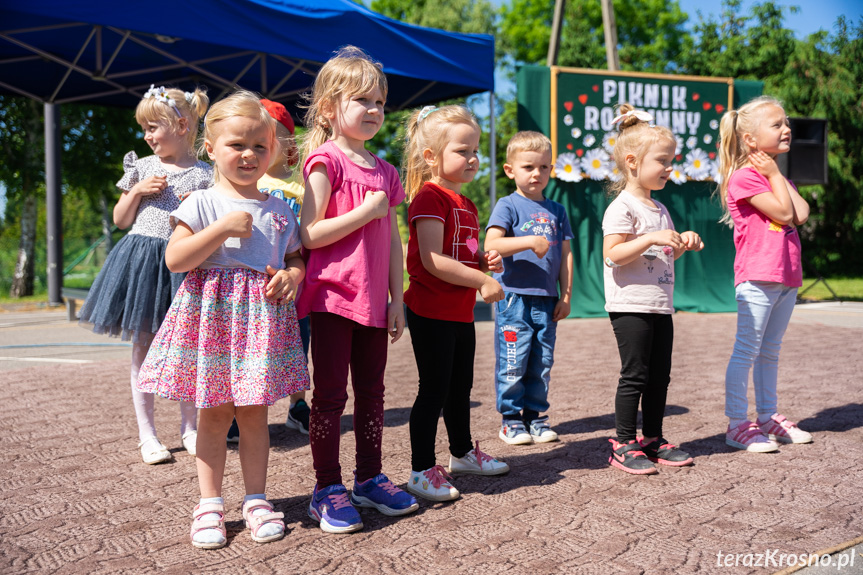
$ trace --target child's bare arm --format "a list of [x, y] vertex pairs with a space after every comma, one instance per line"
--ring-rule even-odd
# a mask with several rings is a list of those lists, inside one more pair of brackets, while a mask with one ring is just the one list
[[187, 272], [197, 267], [207, 259], [227, 238], [232, 237], [246, 238], [251, 237], [252, 229], [252, 215], [242, 211], [234, 211], [223, 216], [196, 234], [188, 225], [181, 221], [177, 225], [168, 243], [165, 254], [165, 262], [170, 271], [176, 273]]
[[652, 245], [669, 246], [676, 250], [683, 248], [684, 244], [679, 234], [673, 230], [668, 229], [649, 233], [636, 237], [629, 234], [609, 234], [604, 237], [603, 244], [603, 258], [606, 263], [610, 262], [616, 265], [622, 266], [634, 261]]
[[389, 273], [389, 282], [390, 302], [388, 307], [387, 330], [391, 337], [391, 343], [395, 343], [402, 336], [405, 325], [403, 302], [404, 260], [401, 239], [398, 228], [396, 208], [390, 208], [391, 228], [390, 262]]
[[558, 321], [567, 318], [571, 309], [571, 301], [574, 261], [569, 240], [563, 240], [562, 247], [562, 258], [559, 276], [560, 296], [553, 313], [553, 321]]
[[449, 283], [478, 289], [486, 302], [490, 303], [503, 299], [503, 291], [499, 283], [491, 277], [480, 271], [464, 265], [451, 257], [443, 255], [442, 251], [443, 247], [444, 223], [439, 220], [432, 218], [421, 218], [416, 221], [416, 226], [419, 251], [422, 263], [426, 270], [434, 276]]
[[143, 197], [157, 194], [162, 192], [167, 186], [166, 176], [151, 176], [137, 183], [129, 190], [122, 193], [113, 211], [113, 219], [118, 228], [125, 229], [131, 226], [135, 220], [140, 202]]
[[541, 259], [548, 252], [549, 246], [548, 240], [542, 235], [534, 236], [506, 237], [504, 228], [493, 226], [487, 230], [484, 247], [486, 251], [495, 250], [503, 257], [509, 257], [515, 254], [528, 250], [533, 251], [537, 257]]
[[325, 217], [327, 207], [332, 192], [332, 188], [325, 167], [321, 164], [317, 164], [312, 169], [307, 179], [300, 225], [300, 234], [304, 246], [309, 249], [319, 248], [336, 242], [375, 219], [386, 217], [389, 212], [389, 199], [384, 191], [372, 191], [367, 193], [362, 204], [349, 212], [332, 218]]
[[749, 161], [754, 168], [767, 179], [771, 187], [769, 192], [761, 193], [747, 198], [748, 202], [759, 211], [774, 221], [782, 225], [788, 225], [794, 222], [794, 208], [790, 191], [793, 187], [787, 184], [786, 180], [779, 171], [778, 166], [773, 158], [763, 152], [754, 152], [749, 155]]

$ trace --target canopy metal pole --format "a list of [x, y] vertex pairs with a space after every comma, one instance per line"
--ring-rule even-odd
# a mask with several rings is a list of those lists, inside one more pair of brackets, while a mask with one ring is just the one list
[[490, 150], [490, 210], [493, 210], [496, 202], [496, 134], [495, 111], [495, 97], [492, 89], [489, 94]]
[[61, 185], [60, 110], [59, 105], [52, 103], [44, 103], [45, 150], [46, 204], [47, 252], [47, 280], [49, 305], [61, 305], [63, 301], [61, 295], [63, 262], [62, 239], [62, 198]]

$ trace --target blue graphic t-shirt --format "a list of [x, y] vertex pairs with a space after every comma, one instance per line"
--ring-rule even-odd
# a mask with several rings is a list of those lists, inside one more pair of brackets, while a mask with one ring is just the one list
[[570, 240], [573, 236], [565, 209], [561, 204], [546, 198], [539, 202], [528, 199], [516, 192], [498, 201], [489, 220], [486, 230], [492, 227], [498, 227], [505, 230], [505, 237], [517, 237], [537, 235], [544, 235], [549, 242], [549, 251], [541, 260], [529, 249], [503, 259], [504, 271], [493, 275], [505, 291], [527, 295], [549, 296], [558, 297], [559, 276], [562, 257], [563, 242]]

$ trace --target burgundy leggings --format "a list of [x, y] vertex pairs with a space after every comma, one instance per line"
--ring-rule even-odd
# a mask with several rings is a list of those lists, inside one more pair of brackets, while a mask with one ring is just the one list
[[384, 374], [387, 358], [388, 335], [385, 328], [368, 327], [333, 313], [313, 312], [311, 316], [311, 350], [314, 380], [309, 429], [310, 441], [318, 489], [342, 482], [339, 454], [341, 418], [348, 398], [347, 387], [349, 370], [353, 386], [354, 398], [353, 426], [356, 442], [356, 475], [359, 482], [373, 477], [381, 472], [381, 446], [384, 421]]

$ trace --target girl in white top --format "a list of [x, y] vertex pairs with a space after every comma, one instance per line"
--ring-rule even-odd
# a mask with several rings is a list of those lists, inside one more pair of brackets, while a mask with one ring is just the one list
[[[674, 260], [688, 250], [698, 251], [704, 248], [700, 237], [694, 231], [676, 232], [667, 209], [659, 202], [651, 198], [652, 191], [663, 189], [671, 173], [676, 144], [670, 129], [653, 125], [652, 115], [623, 104], [614, 123], [620, 123], [618, 142], [614, 150], [615, 161], [623, 178], [611, 186], [619, 194], [607, 209], [603, 221], [603, 247], [606, 306], [618, 344], [622, 364], [615, 404], [617, 439], [610, 439], [613, 448], [608, 463], [626, 472], [640, 475], [658, 473], [653, 462], [673, 466], [691, 465], [691, 457], [663, 438], [662, 423], [670, 375], [673, 328], [671, 316], [673, 308]], [[636, 437], [636, 421], [639, 402], [643, 413], [643, 437]]]

